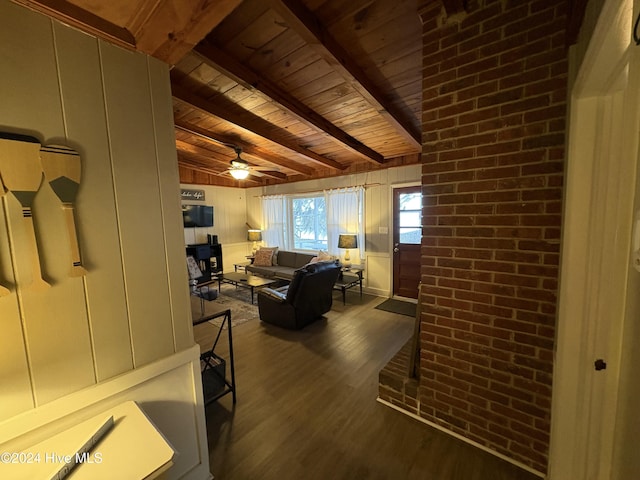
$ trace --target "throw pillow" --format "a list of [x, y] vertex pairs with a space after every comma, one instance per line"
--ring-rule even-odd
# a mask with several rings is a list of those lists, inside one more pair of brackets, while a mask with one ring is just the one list
[[309, 262], [310, 263], [315, 263], [323, 261], [331, 260], [331, 256], [325, 251], [319, 250], [318, 255], [313, 257]]
[[328, 252], [322, 250], [318, 252], [318, 257], [317, 255], [318, 261], [324, 261], [331, 260], [331, 257]]
[[269, 247], [273, 249], [272, 264], [272, 265], [277, 266], [278, 264], [277, 260], [278, 258], [278, 253], [279, 247]]
[[270, 251], [272, 255], [271, 265], [277, 265], [277, 255], [279, 247], [260, 247], [259, 251], [260, 250], [263, 250]]
[[256, 252], [253, 264], [255, 266], [261, 266], [265, 267], [268, 266], [272, 266], [272, 262], [273, 252], [268, 249], [260, 249]]

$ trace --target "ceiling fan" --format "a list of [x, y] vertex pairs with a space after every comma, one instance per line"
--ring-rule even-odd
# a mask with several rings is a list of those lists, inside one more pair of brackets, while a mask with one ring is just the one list
[[180, 130], [190, 135], [201, 138], [208, 142], [212, 142], [225, 147], [233, 149], [236, 154], [236, 158], [230, 161], [230, 165], [226, 170], [214, 172], [217, 175], [223, 175], [230, 174], [235, 180], [245, 180], [251, 175], [255, 175], [259, 177], [267, 176], [279, 179], [286, 179], [287, 175], [281, 172], [277, 166], [263, 166], [252, 164], [240, 157], [243, 150], [241, 146], [227, 141], [221, 140], [210, 135], [194, 130], [183, 125], [176, 124], [176, 129]]
[[242, 180], [247, 178], [250, 172], [249, 168], [249, 163], [240, 157], [242, 151], [241, 147], [233, 146], [234, 150], [236, 153], [237, 157], [230, 162], [231, 168], [230, 166], [229, 172], [233, 178], [238, 180]]
[[236, 155], [235, 159], [231, 160], [230, 165], [227, 171], [234, 179], [239, 180], [247, 179], [249, 175], [255, 175], [259, 177], [268, 176], [281, 179], [286, 178], [286, 174], [280, 172], [278, 167], [261, 166], [250, 163], [241, 158], [242, 148], [236, 145], [227, 145], [235, 151]]

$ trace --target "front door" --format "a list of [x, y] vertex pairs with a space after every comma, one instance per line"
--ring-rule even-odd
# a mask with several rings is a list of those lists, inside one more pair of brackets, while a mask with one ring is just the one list
[[394, 189], [393, 200], [393, 292], [394, 296], [413, 298], [418, 298], [418, 287], [420, 280], [420, 250], [422, 231], [421, 213], [422, 207], [421, 186], [413, 186]]

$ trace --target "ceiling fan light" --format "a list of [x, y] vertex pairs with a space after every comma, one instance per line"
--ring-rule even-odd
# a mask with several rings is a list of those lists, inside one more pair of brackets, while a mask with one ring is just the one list
[[248, 169], [234, 167], [229, 170], [229, 171], [232, 177], [238, 180], [242, 180], [247, 178], [249, 174], [249, 173]]
[[241, 180], [246, 179], [249, 174], [249, 164], [243, 159], [240, 156], [241, 151], [239, 147], [236, 147], [235, 149], [237, 157], [230, 162], [231, 166], [229, 171], [231, 175], [234, 179]]

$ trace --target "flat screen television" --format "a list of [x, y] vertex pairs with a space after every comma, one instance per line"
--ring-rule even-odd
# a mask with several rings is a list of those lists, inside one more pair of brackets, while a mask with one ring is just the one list
[[199, 205], [182, 205], [183, 221], [184, 227], [210, 227], [214, 226], [214, 211], [213, 206]]

